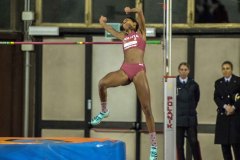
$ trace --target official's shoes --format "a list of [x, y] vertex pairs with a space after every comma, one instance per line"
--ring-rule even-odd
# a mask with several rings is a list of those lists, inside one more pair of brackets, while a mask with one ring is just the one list
[[110, 112], [109, 110], [106, 112], [101, 112], [91, 120], [91, 125], [98, 125], [103, 119], [108, 117]]
[[151, 146], [150, 151], [150, 156], [149, 160], [157, 160], [157, 147], [153, 146]]

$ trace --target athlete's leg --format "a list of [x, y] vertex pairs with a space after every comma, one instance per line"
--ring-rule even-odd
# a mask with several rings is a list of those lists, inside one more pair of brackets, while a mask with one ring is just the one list
[[119, 71], [111, 72], [109, 73], [102, 78], [99, 82], [99, 94], [101, 102], [106, 102], [107, 100], [107, 88], [121, 86], [119, 85], [124, 85], [129, 84], [129, 80], [127, 75], [121, 70], [117, 70]]
[[149, 133], [155, 132], [155, 127], [154, 120], [151, 109], [150, 95], [150, 91], [146, 75], [144, 71], [141, 71], [134, 77], [133, 82], [135, 86], [138, 97], [141, 104], [142, 110], [144, 112], [146, 119], [146, 121]]
[[150, 95], [150, 91], [145, 71], [139, 71], [133, 79], [133, 83], [134, 83], [139, 100], [141, 104], [141, 106], [146, 118], [146, 122], [149, 133], [150, 140], [151, 144], [150, 151], [150, 160], [157, 160], [157, 143], [155, 127], [154, 119], [152, 113], [151, 108]]
[[107, 107], [107, 88], [112, 87], [117, 87], [117, 86], [129, 84], [129, 81], [127, 75], [121, 70], [120, 70], [113, 72], [109, 73], [105, 76], [99, 81], [99, 94], [101, 102], [101, 105], [102, 111], [96, 116], [91, 120], [91, 124], [94, 125], [98, 125], [104, 118], [108, 117], [109, 113], [109, 111]]

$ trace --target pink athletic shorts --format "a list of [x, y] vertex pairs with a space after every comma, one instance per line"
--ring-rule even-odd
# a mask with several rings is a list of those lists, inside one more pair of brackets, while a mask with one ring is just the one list
[[135, 75], [139, 72], [143, 70], [146, 71], [145, 66], [145, 65], [141, 63], [137, 64], [133, 64], [123, 63], [121, 67], [121, 68], [127, 75], [129, 79], [130, 80], [132, 81]]

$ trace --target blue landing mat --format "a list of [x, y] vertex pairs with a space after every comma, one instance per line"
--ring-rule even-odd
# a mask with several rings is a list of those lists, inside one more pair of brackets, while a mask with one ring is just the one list
[[115, 141], [103, 139], [85, 138], [0, 138], [0, 160], [126, 160], [125, 142], [120, 141]]

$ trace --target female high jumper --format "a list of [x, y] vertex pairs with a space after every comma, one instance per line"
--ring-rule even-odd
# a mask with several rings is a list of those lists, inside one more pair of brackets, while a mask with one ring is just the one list
[[107, 89], [111, 87], [115, 87], [129, 84], [133, 82], [135, 86], [138, 98], [141, 104], [141, 108], [146, 118], [146, 122], [149, 133], [151, 145], [150, 150], [150, 160], [157, 160], [157, 143], [155, 127], [154, 119], [152, 113], [150, 99], [150, 91], [146, 74], [146, 69], [144, 63], [144, 55], [146, 44], [146, 36], [145, 19], [141, 8], [135, 8], [125, 7], [124, 11], [128, 14], [128, 13], [132, 12], [137, 13], [137, 21], [133, 18], [129, 17], [124, 19], [121, 26], [122, 32], [118, 32], [109, 25], [106, 24], [107, 18], [103, 16], [100, 17], [99, 22], [104, 29], [123, 42], [124, 61], [120, 69], [116, 71], [109, 73], [105, 76], [99, 81], [99, 94], [101, 102], [101, 112], [95, 117], [91, 121], [91, 125], [96, 125], [100, 123], [104, 118], [108, 117], [110, 112], [107, 106]]

